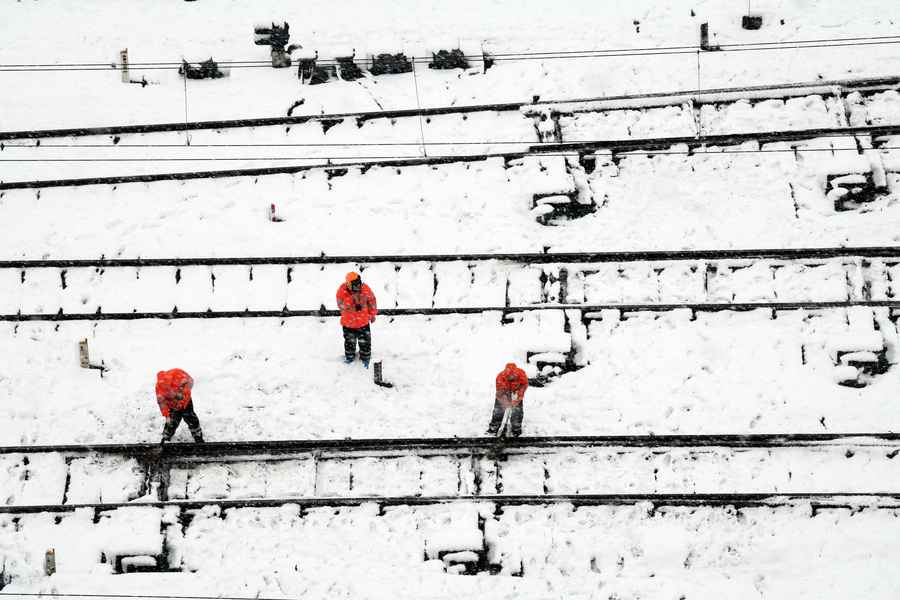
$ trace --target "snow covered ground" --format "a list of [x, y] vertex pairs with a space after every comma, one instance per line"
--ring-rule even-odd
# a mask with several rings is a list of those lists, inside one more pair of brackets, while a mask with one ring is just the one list
[[[900, 225], [896, 192], [900, 166], [895, 143], [877, 153], [889, 190], [861, 211], [836, 212], [825, 192], [828, 174], [853, 172], [867, 168], [869, 157], [858, 154], [853, 138], [812, 140], [794, 152], [783, 143], [763, 145], [772, 152], [757, 153], [753, 143], [732, 152], [657, 154], [635, 153], [588, 173], [561, 157], [529, 159], [520, 165], [506, 165], [501, 158], [436, 166], [351, 168], [344, 176], [317, 170], [300, 174], [0, 192], [0, 218], [19, 225], [0, 240], [0, 253], [7, 257], [115, 257], [347, 255], [483, 252], [587, 251], [633, 249], [801, 247], [844, 245], [893, 245]], [[551, 228], [538, 223], [532, 210], [534, 194], [579, 193], [597, 204], [596, 212]], [[271, 223], [266, 215], [272, 202], [285, 222]]]
[[[567, 3], [565, 8], [539, 1], [485, 4], [476, 0], [426, 6], [406, 0], [373, 10], [367, 2], [331, 3], [318, 0], [295, 7], [270, 0], [231, 6], [224, 12], [172, 0], [123, 6], [112, 12], [96, 1], [76, 8], [57, 0], [12, 5], [6, 9], [5, 30], [17, 43], [4, 46], [0, 56], [3, 64], [68, 63], [115, 63], [120, 50], [128, 47], [130, 63], [191, 60], [268, 61], [268, 47], [253, 45], [253, 27], [258, 23], [289, 21], [293, 42], [302, 44], [304, 54], [318, 50], [320, 57], [405, 51], [409, 55], [426, 56], [439, 49], [460, 47], [467, 53], [503, 53], [698, 46], [700, 23], [710, 22], [711, 43], [726, 44], [894, 35], [900, 9], [894, 3], [866, 0], [854, 4], [800, 0], [758, 0], [752, 7], [765, 18], [761, 31], [740, 29], [746, 6], [714, 0], [659, 2], [648, 0], [601, 6], [585, 0]], [[295, 69], [234, 68], [226, 79], [189, 82], [186, 103], [184, 85], [176, 70], [131, 70], [133, 80], [146, 76], [151, 85], [144, 87], [122, 83], [118, 70], [0, 73], [0, 86], [18, 91], [0, 103], [1, 130], [143, 122], [176, 122], [190, 120], [284, 115], [296, 99], [307, 99], [300, 109], [312, 114], [417, 106], [436, 106], [530, 100], [532, 96], [566, 98], [694, 88], [698, 87], [697, 54], [689, 50], [683, 54], [502, 61], [486, 72], [437, 72], [418, 64], [416, 79], [406, 74], [310, 87], [299, 87]], [[700, 56], [699, 85], [705, 88], [876, 75], [895, 75], [900, 63], [892, 44], [825, 48], [706, 52]], [[52, 28], [54, 52], [44, 53], [48, 23], [61, 24]]]
[[[524, 365], [527, 352], [558, 351], [573, 339], [562, 331], [562, 316], [543, 325], [535, 314], [501, 326], [499, 312], [464, 316], [383, 318], [373, 325], [375, 360], [384, 360], [386, 377], [396, 385], [392, 390], [372, 387], [370, 371], [342, 364], [340, 329], [333, 318], [205, 320], [4, 324], [0, 330], [0, 348], [7, 364], [0, 381], [3, 428], [0, 444], [156, 441], [162, 425], [152, 394], [155, 372], [178, 364], [196, 378], [195, 403], [208, 436], [216, 440], [417, 436], [477, 436], [485, 431], [493, 399], [493, 376], [511, 359]], [[869, 336], [872, 332], [849, 329], [845, 310], [781, 312], [773, 321], [769, 310], [743, 313], [698, 314], [694, 321], [688, 311], [634, 315], [620, 321], [615, 310], [590, 324], [580, 348], [586, 367], [527, 393], [526, 430], [533, 435], [650, 433], [851, 432], [896, 430], [896, 374], [893, 369], [862, 390], [834, 384], [834, 352], [844, 340]], [[89, 338], [93, 362], [103, 360], [108, 370], [101, 379], [98, 371], [79, 369], [77, 358], [78, 339]], [[882, 315], [878, 338], [891, 348], [896, 345], [896, 328]]]
[[[496, 372], [509, 361], [567, 353], [576, 369], [527, 392], [527, 434], [822, 432], [896, 431], [897, 326], [888, 309], [584, 314], [572, 308], [514, 314], [382, 317], [373, 325], [375, 354], [395, 388], [376, 388], [360, 365], [342, 365], [340, 331], [333, 317], [0, 324], [0, 444], [158, 441], [162, 423], [151, 391], [157, 370], [180, 366], [196, 377], [195, 405], [210, 439], [477, 436], [487, 427]], [[892, 508], [731, 507], [653, 508], [649, 505], [579, 508], [564, 505], [509, 507], [458, 502], [424, 507], [202, 509], [180, 515], [177, 508], [128, 507], [96, 515], [91, 511], [0, 516], [0, 583], [6, 592], [114, 593], [336, 598], [511, 597], [536, 598], [857, 598], [894, 599], [900, 587], [887, 558], [897, 554], [897, 510]], [[900, 167], [894, 139], [847, 138], [736, 147], [702, 153], [597, 155], [594, 169], [576, 156], [504, 160], [195, 181], [0, 192], [0, 258], [39, 258], [311, 255], [819, 246], [897, 244]], [[289, 20], [295, 40], [323, 57], [388, 51], [423, 56], [442, 47], [494, 53], [691, 46], [680, 54], [499, 61], [489, 70], [437, 72], [419, 64], [416, 73], [300, 88], [293, 69], [233, 68], [225, 79], [184, 83], [174, 70], [131, 70], [147, 87], [122, 83], [118, 70], [0, 72], [0, 130], [282, 116], [301, 98], [296, 114], [559, 99], [898, 74], [896, 43], [694, 53], [700, 23], [709, 22], [713, 44], [897, 35], [898, 4], [882, 1], [759, 0], [753, 7], [765, 17], [760, 32], [739, 28], [745, 6], [711, 0], [617, 4], [524, 2], [392, 3], [229, 4], [228, 10], [173, 0], [120, 6], [42, 0], [0, 7], [1, 64], [112, 62], [127, 46], [131, 62], [268, 59], [268, 48], [252, 45], [252, 27], [260, 22]], [[843, 454], [670, 454], [671, 460], [638, 450], [607, 458], [510, 461], [502, 491], [533, 489], [570, 490], [833, 489], [839, 483], [862, 492], [897, 492], [890, 456], [846, 449]], [[158, 269], [137, 288], [134, 270], [72, 271], [67, 292], [57, 270], [2, 271], [0, 300], [8, 311], [161, 306], [311, 305], [334, 292], [343, 264], [321, 270], [314, 286], [290, 288], [283, 267], [257, 270], [258, 287], [241, 267], [217, 271], [218, 296], [208, 269], [188, 269], [173, 288], [171, 270]], [[703, 133], [898, 123], [898, 94], [884, 91], [837, 100], [831, 95], [707, 104], [693, 114], [681, 105], [637, 111], [576, 112], [559, 116], [562, 140], [574, 139]], [[191, 142], [297, 140], [316, 143], [441, 141], [474, 143], [483, 151], [507, 137], [518, 144], [544, 135], [528, 117], [491, 114], [357, 125], [352, 119], [324, 131], [321, 125], [196, 135]], [[762, 264], [728, 265], [702, 293], [723, 300], [893, 297], [893, 263], [799, 269]], [[33, 460], [6, 457], [0, 478], [3, 499], [28, 503], [66, 492], [66, 501], [129, 500], [143, 492], [133, 463], [107, 459], [64, 462], [52, 453]], [[383, 264], [366, 272], [389, 304], [446, 306], [509, 299], [504, 276], [518, 302], [533, 301], [535, 273], [473, 268], [445, 264], [436, 295], [423, 265], [404, 271]], [[698, 297], [701, 268], [683, 264], [656, 271], [650, 266], [576, 275], [575, 302]], [[168, 170], [158, 164], [105, 161], [158, 150], [111, 148], [0, 150], [0, 162], [26, 156], [105, 159], [98, 163], [3, 163], [5, 181]], [[244, 496], [282, 492], [290, 480], [266, 467], [266, 473], [183, 472], [184, 490], [212, 497], [225, 485]], [[871, 347], [883, 352], [888, 371], [860, 390], [839, 386], [838, 354]], [[385, 493], [407, 484], [408, 463], [358, 460], [364, 492]], [[539, 197], [556, 195], [596, 204], [595, 213], [550, 227], [537, 222]], [[834, 177], [877, 181], [880, 197], [860, 209], [836, 213]], [[446, 551], [493, 566], [499, 576], [453, 577]], [[111, 575], [119, 558], [176, 569], [177, 573]], [[76, 358], [81, 338], [108, 371], [80, 369]], [[173, 157], [223, 157], [200, 145], [166, 150]], [[45, 550], [58, 550], [59, 574], [41, 576]], [[343, 466], [334, 466], [332, 492], [342, 494]], [[183, 144], [186, 136], [162, 135], [143, 139]], [[274, 201], [284, 222], [265, 219]], [[391, 146], [391, 153], [418, 153], [416, 146]], [[554, 482], [552, 471], [580, 473]]]
[[[240, 595], [246, 597], [417, 598], [457, 598], [461, 592], [478, 596], [530, 598], [565, 597], [592, 598], [599, 591], [622, 598], [700, 597], [711, 588], [731, 598], [795, 598], [852, 597], [862, 591], [867, 598], [892, 599], [896, 588], [884, 574], [897, 547], [898, 510], [842, 509], [812, 511], [808, 505], [750, 508], [653, 508], [648, 504], [611, 507], [533, 506], [496, 508], [490, 503], [417, 507], [312, 508], [301, 512], [298, 506], [220, 511], [215, 506], [193, 512], [191, 520], [180, 523], [175, 512], [151, 508], [128, 508], [105, 512], [96, 524], [90, 512], [80, 511], [55, 519], [53, 514], [23, 515], [14, 527], [9, 517], [0, 517], [0, 553], [5, 554], [7, 573], [35, 576], [42, 567], [45, 546], [56, 543], [59, 574], [37, 586], [10, 585], [4, 592], [76, 590], [82, 593], [142, 593], [150, 585], [156, 594]], [[507, 577], [446, 578], [443, 553], [451, 550], [484, 550], [484, 558]], [[167, 564], [185, 575], [109, 575], [117, 555], [161, 556], [164, 542]], [[322, 578], [339, 564], [342, 577]], [[128, 531], [127, 539], [113, 532]]]

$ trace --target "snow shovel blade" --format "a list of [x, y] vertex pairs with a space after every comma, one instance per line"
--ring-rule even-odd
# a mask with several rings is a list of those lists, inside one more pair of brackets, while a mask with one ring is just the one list
[[509, 437], [508, 431], [510, 424], [511, 408], [506, 408], [502, 419], [501, 424], [497, 431], [496, 435], [498, 438], [505, 437]]

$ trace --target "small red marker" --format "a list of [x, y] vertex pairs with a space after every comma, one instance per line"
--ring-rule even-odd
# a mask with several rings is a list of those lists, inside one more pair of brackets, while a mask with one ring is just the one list
[[283, 220], [282, 218], [276, 215], [276, 207], [274, 203], [271, 203], [270, 206], [269, 216], [269, 220], [273, 222], [282, 222]]

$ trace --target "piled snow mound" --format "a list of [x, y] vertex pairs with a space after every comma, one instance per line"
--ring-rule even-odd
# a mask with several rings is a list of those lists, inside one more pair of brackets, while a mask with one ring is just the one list
[[44, 513], [0, 516], [0, 531], [6, 531], [0, 537], [0, 563], [5, 555], [7, 576], [32, 578], [44, 574], [45, 552], [52, 547], [55, 551], [57, 573], [65, 574], [109, 573], [120, 566], [119, 559], [126, 556], [159, 556], [163, 555], [162, 509], [150, 507], [126, 507], [98, 514], [96, 520], [92, 509], [81, 509], [63, 514]]
[[778, 99], [765, 100], [760, 102], [742, 101], [720, 105], [706, 104], [700, 107], [701, 132], [705, 135], [713, 135], [761, 131], [777, 131], [801, 129], [830, 128], [843, 126], [843, 104], [839, 98], [814, 95], [800, 98]]
[[[546, 597], [547, 591], [584, 595], [599, 586], [642, 597], [694, 593], [713, 584], [722, 594], [741, 598], [761, 590], [768, 595], [807, 598], [840, 598], [858, 589], [852, 579], [861, 574], [872, 581], [883, 580], [880, 564], [869, 556], [897, 553], [899, 535], [885, 535], [899, 528], [895, 510], [811, 509], [809, 505], [752, 508], [668, 507], [655, 510], [648, 504], [573, 508], [569, 505], [505, 507], [501, 511], [486, 503], [474, 505], [392, 507], [316, 508], [301, 512], [298, 506], [220, 511], [214, 507], [194, 511], [183, 535], [180, 527], [166, 526], [166, 561], [169, 568], [193, 572], [189, 580], [172, 579], [171, 575], [122, 576], [112, 589], [120, 591], [153, 584], [154, 593], [188, 593], [199, 581], [207, 584], [202, 594], [239, 589], [250, 595], [300, 594], [304, 590], [322, 597], [413, 598], [425, 587], [448, 599], [464, 588], [482, 597]], [[67, 538], [79, 538], [82, 544], [98, 538], [114, 523], [94, 525], [87, 514], [65, 515], [57, 525], [50, 514], [25, 517], [14, 532], [8, 517], [0, 517], [0, 527], [11, 534], [0, 538], [0, 553], [6, 554], [6, 572], [15, 577], [11, 592], [32, 590], [41, 585], [21, 578], [36, 573], [44, 548]], [[445, 578], [442, 565], [427, 560], [426, 549], [441, 547], [485, 547], [487, 563], [501, 574], [521, 577], [479, 577], [463, 580]], [[96, 553], [78, 555], [59, 544], [57, 554], [61, 571], [52, 582], [69, 586], [76, 576], [91, 581], [82, 593], [95, 591], [107, 581]], [[890, 598], [890, 585], [867, 587], [875, 598]], [[131, 550], [153, 551], [159, 548], [134, 543]], [[457, 535], [440, 538], [439, 533], [459, 527]], [[847, 538], [861, 542], [847, 546]], [[244, 575], [251, 566], [254, 577]]]

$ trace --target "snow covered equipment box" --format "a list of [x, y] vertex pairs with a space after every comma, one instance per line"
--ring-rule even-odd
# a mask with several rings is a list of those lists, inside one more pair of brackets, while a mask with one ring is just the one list
[[317, 52], [312, 56], [306, 56], [297, 58], [298, 68], [298, 78], [301, 84], [312, 85], [316, 85], [324, 83], [337, 78], [337, 71], [335, 65], [317, 66], [318, 54]]
[[711, 45], [709, 39], [709, 23], [702, 23], [700, 27], [700, 46], [701, 50], [708, 51], [717, 51], [721, 49], [719, 45]]
[[881, 193], [875, 183], [871, 172], [863, 173], [833, 174], [827, 176], [826, 195], [828, 199], [832, 200], [836, 211], [847, 211], [859, 208], [864, 204], [874, 201]]
[[288, 44], [290, 36], [289, 29], [289, 24], [284, 22], [280, 26], [272, 22], [271, 25], [258, 25], [254, 27], [255, 45], [266, 45], [283, 48]]
[[348, 56], [336, 57], [337, 67], [337, 72], [340, 79], [347, 81], [353, 81], [362, 78], [364, 75], [362, 71], [355, 62], [355, 53], [354, 55]]
[[404, 53], [392, 54], [382, 53], [371, 59], [371, 66], [369, 70], [373, 75], [394, 74], [406, 73], [412, 71], [412, 65]]
[[206, 61], [204, 61], [197, 66], [192, 65], [186, 61], [182, 60], [182, 65], [179, 69], [178, 73], [188, 79], [216, 79], [225, 77], [225, 73], [220, 70], [217, 63], [211, 58]]
[[762, 25], [762, 15], [744, 15], [742, 18], [742, 28], [746, 30], [759, 30]]
[[428, 65], [430, 69], [437, 69], [446, 70], [459, 68], [462, 69], [469, 69], [469, 64], [465, 56], [461, 50], [457, 48], [449, 51], [445, 50], [441, 50], [436, 53], [432, 52], [432, 62]]

